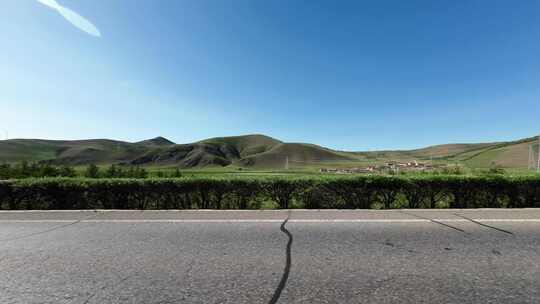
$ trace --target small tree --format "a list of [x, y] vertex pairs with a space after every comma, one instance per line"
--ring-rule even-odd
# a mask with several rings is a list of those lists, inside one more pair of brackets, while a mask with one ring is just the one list
[[10, 164], [6, 163], [2, 163], [4, 164], [0, 164], [0, 179], [8, 179], [13, 177], [13, 171]]
[[148, 173], [146, 169], [140, 167], [136, 167], [135, 172], [135, 177], [138, 178], [143, 178], [143, 179], [148, 177]]
[[86, 169], [84, 173], [84, 176], [88, 178], [98, 178], [99, 176], [99, 167], [94, 164], [90, 164]]
[[23, 177], [30, 177], [32, 174], [29, 163], [26, 161], [22, 161], [20, 165], [18, 169], [19, 169], [20, 175]]
[[105, 173], [105, 177], [110, 178], [114, 178], [119, 176], [119, 170], [115, 164], [113, 164], [108, 168], [107, 169]]
[[65, 165], [61, 167], [59, 171], [59, 175], [63, 177], [76, 177], [77, 175], [77, 174], [74, 168], [73, 168], [69, 166]]
[[178, 178], [182, 177], [182, 174], [179, 169], [180, 168], [176, 168], [172, 176], [174, 178]]
[[136, 178], [136, 173], [137, 175], [136, 168], [132, 166], [131, 166], [126, 170], [125, 175], [125, 177], [132, 178]]
[[505, 170], [499, 165], [494, 162], [492, 162], [490, 167], [488, 173], [493, 174], [504, 174], [505, 172]]
[[[59, 170], [55, 167], [51, 165], [46, 163], [41, 166], [39, 170], [39, 173], [35, 174], [31, 174], [30, 176], [35, 175], [33, 176], [40, 177], [55, 177], [60, 175], [60, 170]], [[27, 168], [31, 168], [34, 166], [30, 166]]]

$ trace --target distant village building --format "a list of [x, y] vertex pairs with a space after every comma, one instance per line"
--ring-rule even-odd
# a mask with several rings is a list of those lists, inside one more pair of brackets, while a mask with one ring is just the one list
[[434, 166], [430, 164], [419, 163], [418, 161], [415, 160], [407, 162], [389, 161], [382, 165], [374, 165], [366, 167], [356, 168], [343, 168], [339, 169], [333, 168], [321, 168], [319, 171], [322, 173], [353, 174], [358, 173], [366, 173], [381, 172], [389, 170], [408, 170], [412, 171], [419, 170], [430, 170], [434, 168]]

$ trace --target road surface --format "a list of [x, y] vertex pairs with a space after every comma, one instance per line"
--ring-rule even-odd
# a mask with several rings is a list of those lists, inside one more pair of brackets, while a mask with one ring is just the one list
[[0, 303], [311, 303], [538, 303], [540, 296], [540, 209], [480, 210], [323, 211], [92, 211], [0, 212]]

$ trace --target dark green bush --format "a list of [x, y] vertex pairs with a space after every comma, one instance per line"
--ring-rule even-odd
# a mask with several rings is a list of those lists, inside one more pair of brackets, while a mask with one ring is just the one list
[[497, 175], [475, 176], [453, 175], [420, 175], [416, 176], [393, 176], [325, 177], [301, 178], [297, 177], [283, 178], [223, 178], [131, 179], [116, 178], [106, 179], [80, 178], [36, 178], [0, 181], [0, 209], [259, 209], [266, 202], [271, 202], [280, 208], [298, 207], [311, 209], [328, 208], [348, 209], [393, 208], [492, 208], [507, 207], [511, 208], [540, 207], [540, 176], [512, 177]]

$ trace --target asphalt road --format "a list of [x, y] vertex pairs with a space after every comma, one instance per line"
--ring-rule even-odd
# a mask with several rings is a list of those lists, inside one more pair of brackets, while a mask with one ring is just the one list
[[475, 210], [327, 211], [86, 211], [64, 212], [0, 212], [0, 303], [293, 303], [539, 303], [540, 296], [540, 209], [492, 210]]

